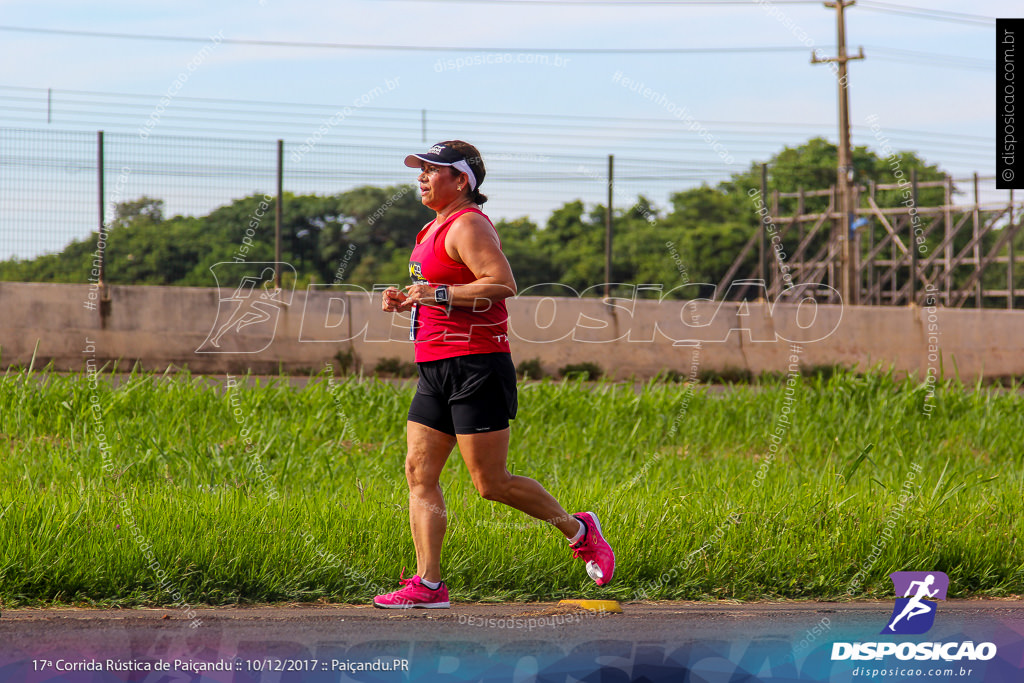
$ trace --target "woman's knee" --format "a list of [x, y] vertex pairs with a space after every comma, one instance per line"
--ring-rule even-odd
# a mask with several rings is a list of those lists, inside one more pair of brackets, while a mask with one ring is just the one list
[[439, 485], [439, 478], [438, 473], [431, 471], [435, 468], [426, 467], [417, 459], [410, 457], [406, 459], [405, 468], [406, 479], [410, 488], [435, 486]]
[[473, 482], [480, 496], [487, 500], [499, 502], [504, 502], [506, 498], [506, 490], [511, 477], [506, 473], [502, 476], [489, 476], [485, 478], [478, 478]]

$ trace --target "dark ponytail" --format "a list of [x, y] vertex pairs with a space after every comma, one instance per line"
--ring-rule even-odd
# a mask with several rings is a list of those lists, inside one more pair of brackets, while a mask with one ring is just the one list
[[[466, 142], [460, 140], [444, 141], [444, 145], [462, 154], [473, 172], [476, 179], [476, 188], [470, 191], [468, 195], [471, 200], [478, 205], [484, 204], [488, 200], [487, 196], [480, 192], [480, 188], [486, 175], [486, 170], [481, 156], [476, 147]], [[452, 172], [457, 175], [460, 172], [453, 168]]]
[[470, 197], [473, 202], [478, 205], [482, 205], [488, 200], [487, 196], [481, 193], [478, 189], [474, 189]]

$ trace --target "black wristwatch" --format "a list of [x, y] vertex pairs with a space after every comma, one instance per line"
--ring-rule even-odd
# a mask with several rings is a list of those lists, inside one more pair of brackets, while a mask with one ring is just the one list
[[452, 305], [450, 295], [451, 293], [448, 285], [441, 284], [437, 287], [434, 293], [434, 298], [437, 303], [445, 306], [446, 310], [450, 313]]

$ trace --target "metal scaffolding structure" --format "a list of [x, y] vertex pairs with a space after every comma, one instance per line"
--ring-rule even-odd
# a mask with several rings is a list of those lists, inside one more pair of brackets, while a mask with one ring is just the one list
[[[1015, 201], [1011, 190], [1006, 203], [979, 202], [978, 183], [989, 179], [975, 175], [969, 178], [919, 182], [913, 174], [910, 183], [872, 184], [853, 187], [854, 210], [848, 219], [839, 208], [839, 193], [836, 188], [770, 194], [771, 216], [783, 249], [770, 249], [763, 226], [751, 235], [718, 286], [725, 293], [734, 280], [761, 279], [772, 302], [796, 285], [826, 284], [837, 290], [825, 299], [838, 304], [844, 263], [841, 234], [848, 222], [851, 226], [849, 240], [852, 247], [852, 270], [857, 302], [867, 305], [922, 305], [927, 297], [946, 307], [1016, 307], [1024, 290], [1015, 239], [1021, 229], [1020, 216], [1023, 202]], [[881, 207], [876, 197], [881, 191], [911, 192], [913, 200], [896, 207]], [[921, 190], [941, 187], [944, 199], [940, 205], [920, 206], [916, 200]], [[954, 188], [972, 186], [972, 203], [953, 203]], [[816, 197], [828, 201], [823, 211], [806, 212], [805, 204]], [[796, 210], [790, 215], [779, 215], [781, 201], [796, 201]], [[732, 288], [738, 299], [746, 295], [744, 288]], [[758, 256], [752, 273], [750, 256], [757, 250]]]

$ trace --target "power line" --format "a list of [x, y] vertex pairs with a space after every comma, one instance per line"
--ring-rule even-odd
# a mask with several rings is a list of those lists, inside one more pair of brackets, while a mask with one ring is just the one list
[[[595, 130], [604, 138], [608, 128], [614, 126], [616, 130], [674, 133], [678, 131], [678, 123], [670, 118], [657, 118], [537, 113], [398, 108], [366, 106], [357, 110], [378, 122], [390, 121], [419, 125], [423, 115], [427, 116], [431, 126], [442, 125], [463, 126], [485, 121], [502, 129]], [[321, 121], [345, 106], [335, 103], [287, 102], [245, 99], [177, 96], [174, 102], [188, 106], [185, 112], [202, 112], [196, 120], [206, 126], [211, 120], [208, 113], [220, 114], [230, 119], [231, 123], [249, 123], [267, 126], [296, 127], [296, 120]], [[7, 102], [23, 102], [25, 107], [7, 107], [14, 111], [39, 114], [44, 111], [45, 97], [51, 94], [56, 105], [128, 107], [147, 113], [159, 96], [142, 94], [0, 85], [0, 92], [38, 94], [39, 99], [13, 94], [4, 95]], [[709, 119], [701, 122], [717, 130], [735, 131], [740, 135], [779, 135], [806, 132], [810, 129], [829, 131], [834, 128], [833, 124], [795, 121], [780, 122], [735, 120], [731, 121]], [[933, 131], [886, 128], [887, 132], [932, 142], [968, 147], [994, 142], [990, 137]], [[268, 116], [283, 117], [282, 121], [267, 120], [249, 121], [240, 120], [239, 116]], [[254, 107], [274, 109], [265, 111], [253, 111]], [[863, 126], [853, 126], [859, 130], [868, 130]], [[65, 103], [65, 96], [75, 98]], [[33, 100], [38, 106], [31, 107]]]
[[[535, 4], [544, 5], [588, 6], [647, 5], [681, 6], [692, 5], [716, 6], [721, 5], [760, 5], [756, 0], [397, 0], [405, 2], [459, 3], [482, 4], [533, 5]], [[771, 4], [777, 5], [784, 4], [799, 4], [816, 5], [820, 4], [820, 0], [772, 0]]]
[[[593, 7], [630, 5], [667, 6], [762, 6], [757, 0], [397, 0], [403, 2], [472, 4], [479, 5], [499, 4], [510, 5], [552, 5]], [[901, 14], [921, 18], [961, 23], [966, 22], [984, 25], [993, 25], [995, 21], [994, 17], [888, 3], [871, 0], [861, 0], [859, 7], [873, 11]], [[818, 0], [771, 0], [770, 5], [816, 5], [821, 4]]]
[[[471, 130], [464, 126], [459, 128], [465, 137], [473, 139], [479, 146], [499, 150], [513, 148], [520, 149], [528, 142], [537, 143], [543, 155], [565, 156], [574, 154], [593, 162], [594, 154], [614, 148], [622, 151], [615, 154], [643, 154], [645, 164], [677, 163], [656, 154], [688, 158], [695, 167], [707, 168], [708, 161], [717, 158], [703, 142], [680, 140], [661, 140], [650, 145], [602, 136], [580, 136], [580, 141], [567, 140], [565, 135], [510, 134], [505, 131]], [[223, 128], [209, 123], [202, 129], [162, 121], [160, 131], [171, 136], [183, 135], [212, 142], [263, 143], [270, 145], [272, 140], [283, 137], [289, 144], [299, 144], [309, 132], [288, 134], [280, 128]], [[912, 141], [887, 130], [893, 145], [899, 148], [913, 147], [915, 153], [934, 162], [966, 162], [976, 167], [987, 165], [994, 156], [994, 143], [983, 149], [975, 145], [957, 149], [948, 143]], [[338, 131], [320, 145], [366, 146], [400, 146], [404, 156], [413, 136], [400, 130], [369, 126], [359, 128], [351, 132]], [[783, 137], [769, 139], [758, 136], [755, 140], [721, 140], [722, 144], [733, 154], [750, 156], [755, 159], [766, 159], [785, 146], [792, 146], [806, 142], [805, 138], [796, 139]], [[88, 127], [89, 132], [99, 129], [106, 130], [108, 136], [133, 134], [114, 127], [109, 119], [80, 119], [75, 124]], [[30, 126], [39, 122], [29, 118], [6, 116], [8, 123]], [[860, 140], [875, 143], [867, 138], [867, 132], [855, 130]], [[161, 139], [157, 134], [151, 140]], [[542, 137], [555, 139], [541, 141]]]
[[[580, 54], [681, 54], [741, 54], [806, 52], [806, 48], [799, 46], [714, 47], [656, 48], [578, 48], [430, 46], [354, 44], [222, 38], [218, 43], [270, 47], [424, 52], [442, 53], [447, 52], [479, 53], [484, 52]], [[891, 55], [893, 59], [934, 66], [958, 67], [970, 69], [993, 69], [994, 62], [960, 56], [902, 50], [891, 48], [874, 48], [882, 53]], [[210, 43], [212, 39], [194, 37], [102, 32], [5, 26], [0, 26], [0, 31], [21, 32], [56, 35], [70, 35], [82, 37], [200, 43]]]
[[[670, 154], [696, 159], [708, 156], [707, 145], [688, 138], [674, 119], [638, 118], [428, 110], [433, 137], [456, 132], [499, 148], [534, 143], [548, 153], [580, 153], [614, 147], [652, 159]], [[326, 116], [338, 110], [338, 105], [190, 97], [182, 96], [174, 114], [166, 113], [159, 126], [171, 134], [218, 135], [234, 139], [264, 136], [294, 141], [304, 139]], [[133, 94], [59, 90], [51, 91], [55, 123], [116, 131], [130, 128], [151, 110], [153, 97]], [[827, 133], [832, 125], [806, 122], [725, 121], [704, 120], [705, 124], [731, 153], [759, 158], [770, 154], [782, 146], [797, 144], [809, 135]], [[347, 119], [344, 126], [331, 131], [331, 138], [339, 143], [409, 144], [420, 141], [422, 109], [366, 107]], [[984, 165], [991, 155], [987, 150], [995, 141], [981, 136], [886, 128], [886, 132], [901, 149], [912, 148], [930, 158]], [[7, 90], [4, 120], [13, 125], [38, 125], [46, 108], [42, 96], [34, 102], [23, 94], [48, 94], [47, 89], [0, 86], [0, 92]], [[867, 127], [854, 127], [859, 136], [867, 134]], [[66, 95], [78, 98], [68, 101]]]
[[994, 72], [995, 66], [994, 60], [989, 60], [956, 55], [948, 55], [910, 50], [872, 46], [866, 46], [873, 56], [887, 56], [890, 60], [921, 64], [938, 67], [958, 67], [966, 69]]
[[1, 31], [85, 37], [173, 42], [208, 43], [214, 42], [226, 44], [271, 47], [419, 52], [490, 52], [584, 54], [702, 54], [735, 53], [803, 52], [806, 48], [795, 46], [668, 48], [571, 48], [430, 46], [310, 42], [223, 38], [215, 41], [211, 38], [106, 32], [9, 26], [0, 26]]
[[933, 20], [951, 22], [960, 24], [967, 23], [986, 26], [994, 26], [996, 18], [986, 16], [901, 5], [873, 0], [861, 0], [857, 7], [866, 10]]
[[[579, 159], [593, 162], [596, 154], [612, 151], [617, 155], [628, 154], [643, 155], [643, 162], [654, 169], [659, 163], [677, 167], [681, 163], [710, 171], [709, 164], [717, 163], [717, 156], [704, 144], [695, 140], [665, 138], [624, 140], [602, 136], [580, 136], [578, 140], [571, 140], [562, 135], [510, 134], [506, 131], [475, 129], [462, 126], [457, 128], [461, 135], [501, 156], [504, 150], [523, 148], [524, 144], [530, 144], [545, 156], [563, 157], [575, 155]], [[269, 154], [273, 139], [285, 139], [289, 145], [299, 145], [310, 131], [290, 133], [279, 128], [222, 126], [208, 123], [200, 130], [193, 125], [177, 125], [172, 121], [164, 121], [159, 128], [162, 135], [151, 136], [150, 141], [165, 139], [173, 146], [186, 135], [188, 140], [207, 140], [213, 143], [265, 144]], [[887, 130], [893, 148], [901, 150], [911, 149], [922, 158], [945, 164], [967, 164], [975, 168], [988, 166], [994, 155], [994, 144], [956, 148], [948, 143], [915, 141]], [[320, 147], [343, 146], [397, 147], [405, 154], [410, 145], [418, 145], [418, 136], [406, 130], [370, 126], [335, 132], [321, 143]], [[806, 143], [806, 138], [766, 138], [759, 136], [752, 140], [719, 140], [731, 154], [752, 159], [766, 159], [784, 148]], [[97, 129], [104, 129], [112, 140], [115, 135], [134, 137], [133, 133], [106, 119], [82, 118], [75, 123], [88, 129], [63, 132], [90, 135]], [[52, 130], [38, 128], [38, 119], [4, 115], [7, 124], [27, 131]], [[867, 142], [869, 147], [878, 145], [866, 132], [856, 131], [858, 142]]]

